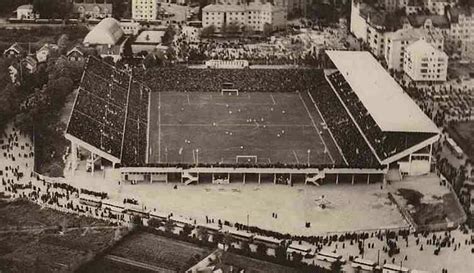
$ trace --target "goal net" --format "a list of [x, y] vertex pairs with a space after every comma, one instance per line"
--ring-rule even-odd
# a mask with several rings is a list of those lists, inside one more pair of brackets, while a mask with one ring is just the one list
[[252, 164], [256, 164], [257, 162], [257, 156], [255, 155], [237, 155], [236, 158], [236, 163]]

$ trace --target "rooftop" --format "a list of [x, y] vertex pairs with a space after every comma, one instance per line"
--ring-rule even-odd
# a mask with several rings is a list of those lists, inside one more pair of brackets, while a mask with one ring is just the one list
[[114, 45], [123, 37], [124, 33], [120, 26], [118, 21], [112, 18], [106, 18], [101, 21], [88, 33], [84, 39], [84, 44], [103, 44]]
[[165, 31], [142, 31], [138, 36], [135, 41], [135, 43], [158, 44], [161, 43], [163, 37], [165, 33]]
[[17, 8], [17, 10], [33, 10], [33, 5], [29, 4], [25, 5], [22, 5]]
[[249, 10], [261, 10], [270, 11], [276, 8], [278, 8], [270, 3], [263, 3], [265, 4], [254, 2], [252, 2], [247, 5], [243, 4], [210, 4], [203, 8], [203, 11], [210, 12], [232, 12], [239, 11], [241, 12]]
[[463, 15], [467, 17], [472, 16], [472, 15], [474, 11], [474, 7], [453, 7], [448, 10], [449, 18], [450, 16], [450, 21], [454, 23], [457, 23], [459, 19], [459, 15]]
[[419, 27], [423, 26], [428, 19], [432, 21], [432, 25], [435, 27], [442, 28], [449, 28], [450, 25], [448, 20], [445, 16], [439, 15], [410, 15], [409, 14], [408, 19], [410, 23], [413, 27]]
[[426, 116], [416, 104], [404, 91], [398, 84], [385, 70], [369, 52], [363, 51], [326, 51], [331, 60], [347, 81], [382, 131], [387, 132], [400, 132], [437, 133], [438, 129], [434, 123]]
[[419, 55], [427, 55], [431, 53], [432, 52], [437, 52], [446, 56], [446, 58], [448, 57], [447, 54], [442, 51], [437, 49], [434, 47], [429, 43], [423, 40], [419, 40], [415, 42], [407, 47], [407, 51], [418, 54]]
[[421, 38], [422, 37], [429, 38], [435, 40], [439, 40], [443, 39], [443, 36], [441, 32], [437, 29], [429, 29], [421, 27], [422, 28], [403, 28], [389, 34], [388, 34], [390, 39], [393, 40], [416, 40]]

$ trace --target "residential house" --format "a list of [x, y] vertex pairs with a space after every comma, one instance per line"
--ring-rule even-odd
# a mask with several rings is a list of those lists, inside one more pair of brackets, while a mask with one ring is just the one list
[[17, 58], [22, 57], [26, 55], [27, 51], [17, 43], [14, 43], [13, 45], [8, 48], [4, 51], [4, 57], [9, 58]]
[[27, 19], [31, 20], [34, 19], [39, 18], [38, 14], [34, 13], [33, 5], [29, 4], [27, 5], [22, 5], [17, 8], [15, 12], [17, 16], [16, 15], [17, 19]]
[[73, 5], [73, 12], [77, 14], [79, 17], [84, 18], [101, 19], [112, 16], [113, 9], [112, 0], [74, 0]]
[[67, 56], [68, 61], [75, 62], [84, 62], [85, 60], [85, 55], [83, 51], [79, 46], [76, 46], [74, 47], [66, 53], [66, 58]]
[[46, 62], [48, 58], [52, 53], [57, 52], [59, 48], [57, 45], [53, 44], [44, 44], [41, 48], [36, 51], [36, 58], [39, 63]]

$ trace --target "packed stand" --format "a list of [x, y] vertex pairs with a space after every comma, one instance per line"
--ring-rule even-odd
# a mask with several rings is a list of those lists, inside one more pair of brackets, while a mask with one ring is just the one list
[[326, 81], [320, 81], [318, 89], [311, 89], [310, 92], [323, 116], [329, 129], [332, 133], [344, 156], [350, 166], [357, 167], [372, 167], [380, 165], [370, 149], [368, 145], [360, 133], [334, 92]]
[[423, 141], [432, 136], [432, 134], [420, 133], [392, 132], [387, 133], [382, 131], [358, 97], [340, 72], [337, 71], [327, 76], [338, 95], [350, 112], [351, 115], [355, 120], [377, 154], [381, 159], [385, 159]]
[[173, 66], [149, 70], [147, 73], [146, 82], [151, 89], [158, 92], [169, 91], [210, 92], [221, 91], [222, 85], [228, 82], [233, 83], [234, 87], [240, 91], [247, 92], [289, 92], [304, 91], [311, 87], [315, 87], [314, 80], [322, 78], [322, 70], [301, 68], [297, 69], [198, 69], [194, 69], [183, 66]]
[[116, 69], [112, 66], [90, 56], [87, 62], [67, 131], [70, 134], [117, 158], [122, 159], [123, 163], [145, 163], [147, 118], [148, 112], [148, 93], [143, 84], [132, 80], [131, 74]]
[[130, 89], [129, 100], [123, 147], [122, 158], [123, 164], [127, 165], [134, 164], [138, 165], [146, 163], [147, 132], [148, 122], [148, 111], [149, 89], [139, 82], [133, 79]]
[[179, 37], [176, 41], [176, 50], [179, 59], [184, 60], [190, 63], [201, 63], [206, 60], [214, 59], [219, 60], [247, 60], [252, 64], [279, 65], [286, 65], [290, 64], [295, 65], [314, 65], [318, 64], [316, 55], [311, 51], [311, 47], [305, 46], [301, 40], [296, 37], [289, 41], [278, 41], [249, 44], [245, 39], [240, 41], [229, 41], [223, 42], [212, 40], [198, 43], [188, 42], [185, 37]]

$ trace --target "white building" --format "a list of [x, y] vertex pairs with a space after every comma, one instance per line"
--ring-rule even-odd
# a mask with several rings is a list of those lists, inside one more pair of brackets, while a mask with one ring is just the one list
[[447, 74], [448, 60], [447, 54], [440, 50], [435, 48], [431, 44], [424, 40], [420, 39], [407, 47], [403, 65], [404, 71], [414, 82], [439, 82], [446, 81]]
[[474, 8], [465, 7], [463, 8], [457, 7], [455, 8], [448, 9], [447, 16], [450, 23], [450, 28], [449, 33], [447, 36], [447, 40], [454, 52], [458, 53], [465, 59], [470, 59], [474, 58], [474, 56], [470, 56], [472, 49], [472, 45], [474, 42]]
[[271, 25], [273, 29], [283, 29], [286, 25], [286, 10], [280, 6], [275, 6], [270, 3], [265, 3], [265, 4], [254, 2], [247, 4], [212, 4], [203, 8], [202, 13], [203, 11], [202, 17], [203, 27], [215, 26], [217, 31], [223, 31], [224, 26], [235, 25], [241, 28], [245, 28], [252, 31], [263, 31], [265, 24]]
[[97, 51], [98, 55], [103, 58], [107, 57], [111, 57], [115, 62], [119, 60], [123, 52], [124, 46], [127, 40], [121, 27], [118, 21], [112, 18], [105, 18], [91, 30], [86, 36], [83, 41], [84, 45], [93, 48]]
[[404, 9], [406, 15], [415, 14], [424, 10], [428, 10], [430, 13], [438, 15], [445, 15], [445, 7], [449, 6], [453, 7], [459, 0], [382, 0], [382, 4], [383, 4], [386, 10], [392, 12], [398, 9]]
[[112, 18], [106, 18], [100, 22], [88, 33], [84, 39], [83, 43], [86, 45], [96, 45], [100, 44], [107, 45], [115, 45], [124, 37], [124, 33], [118, 21]]
[[141, 27], [140, 23], [133, 21], [120, 21], [119, 23], [125, 35], [137, 35], [141, 29]]
[[311, 0], [283, 0], [281, 1], [281, 5], [286, 6], [288, 14], [293, 15], [301, 15], [306, 16], [307, 14], [308, 8], [311, 4]]
[[350, 29], [353, 34], [359, 39], [366, 43], [370, 50], [375, 56], [380, 57], [384, 57], [385, 27], [384, 25], [385, 15], [383, 12], [376, 10], [370, 6], [363, 3], [358, 0], [352, 0], [351, 17], [351, 22]]
[[17, 19], [33, 19], [38, 18], [37, 14], [34, 13], [33, 9], [33, 5], [22, 5], [18, 7], [16, 11], [17, 17]]
[[132, 19], [140, 21], [152, 21], [157, 19], [158, 13], [158, 7], [159, 1], [157, 0], [132, 0]]
[[145, 30], [140, 33], [135, 39], [131, 46], [132, 48], [132, 52], [135, 54], [139, 53], [143, 51], [149, 52], [153, 52], [162, 42], [162, 39], [165, 33], [165, 31], [155, 30]]
[[403, 71], [404, 55], [407, 47], [418, 40], [423, 39], [438, 49], [444, 51], [444, 38], [442, 32], [436, 28], [430, 27], [430, 25], [426, 25], [420, 28], [412, 28], [409, 24], [405, 24], [403, 28], [391, 33], [387, 33], [385, 37], [385, 43], [384, 56], [388, 69], [396, 71]]

